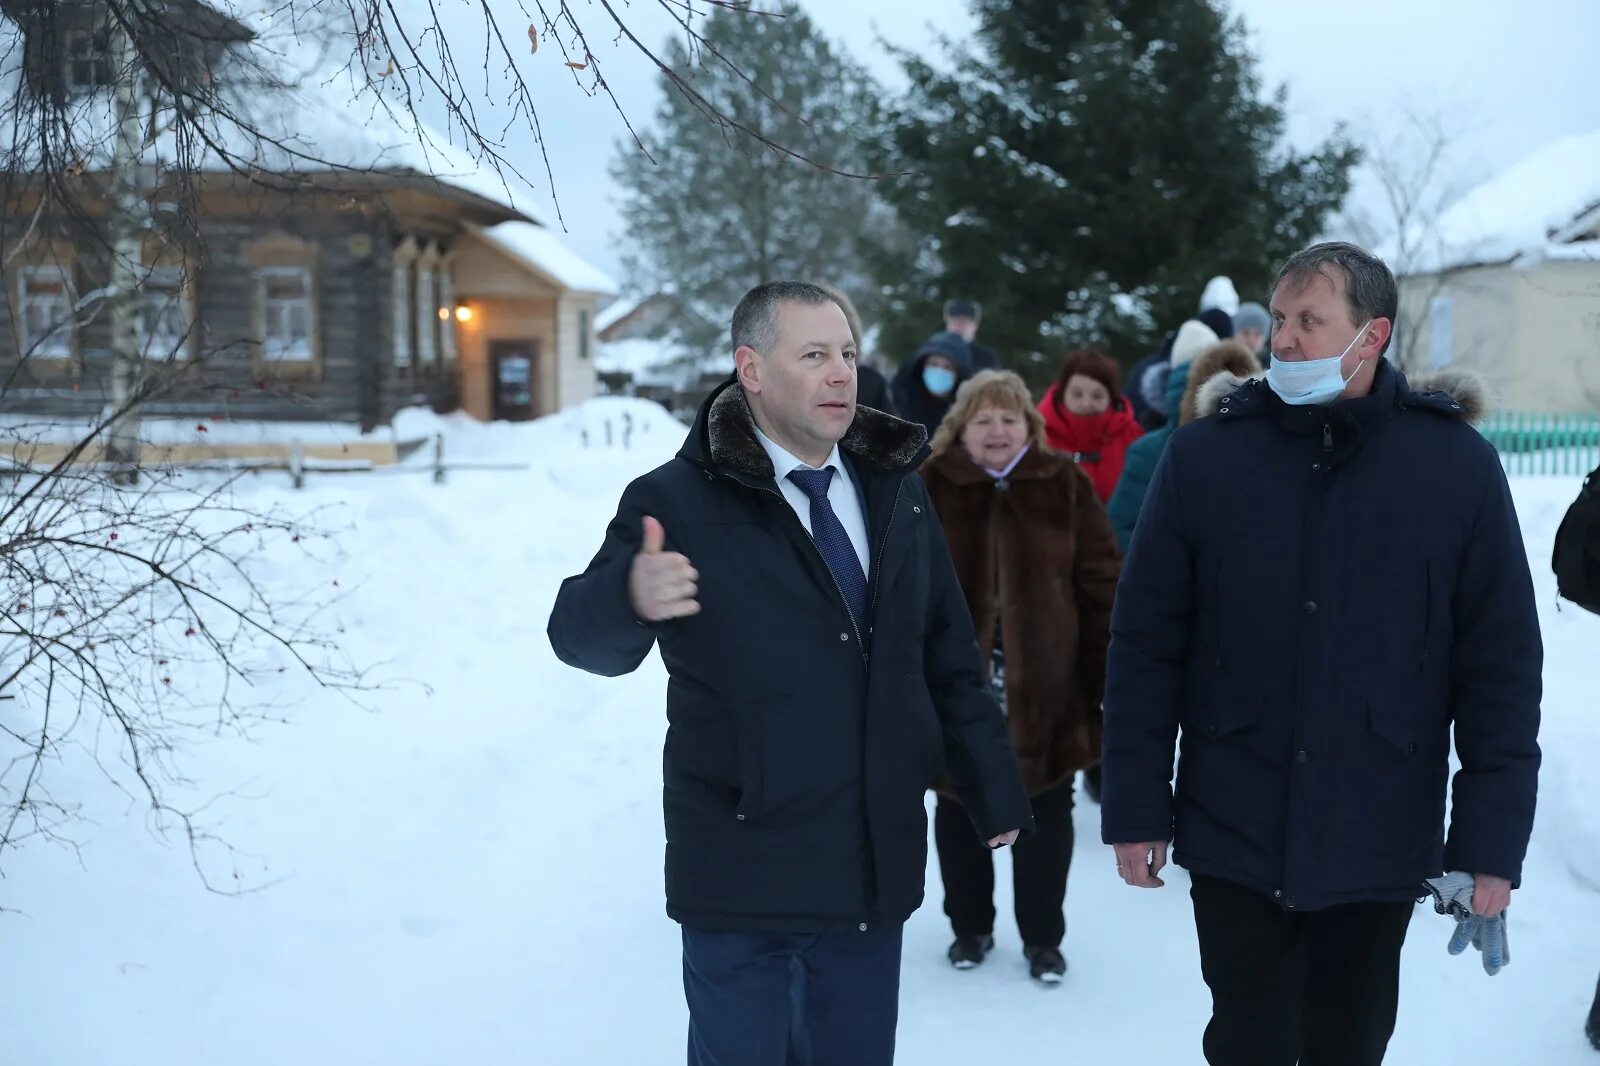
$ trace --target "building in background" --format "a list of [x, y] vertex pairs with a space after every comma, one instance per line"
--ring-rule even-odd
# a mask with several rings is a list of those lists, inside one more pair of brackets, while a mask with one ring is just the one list
[[[158, 185], [149, 194], [153, 222], [141, 256], [143, 357], [165, 387], [140, 410], [145, 421], [163, 419], [337, 423], [367, 435], [408, 407], [466, 411], [481, 419], [538, 417], [594, 395], [597, 304], [617, 287], [530, 214], [527, 191], [517, 193], [438, 133], [384, 107], [352, 108], [350, 81], [310, 75], [251, 104], [264, 137], [258, 142], [227, 146], [234, 160], [199, 155], [194, 216], [178, 221], [169, 191]], [[110, 274], [108, 198], [91, 193], [108, 179], [94, 162], [65, 180], [79, 183], [87, 210], [65, 218], [39, 213], [40, 200], [29, 181], [10, 182], [11, 198], [0, 205], [12, 243], [4, 249], [0, 318], [0, 416], [92, 420], [107, 407], [111, 357], [110, 317], [101, 311]], [[111, 91], [112, 65], [104, 54], [104, 4], [63, 0], [81, 9], [84, 32], [66, 46], [17, 48], [6, 62], [19, 65], [18, 91], [60, 84], [89, 100]], [[219, 21], [203, 76], [224, 77], [230, 49], [250, 47], [256, 27], [193, 1]], [[0, 12], [28, 34], [27, 7], [4, 0]], [[236, 158], [250, 158], [264, 177], [252, 180], [239, 174]]]
[[1427, 250], [1412, 264], [1400, 266], [1401, 329], [1418, 331], [1408, 344], [1399, 336], [1391, 351], [1407, 351], [1412, 370], [1457, 365], [1479, 371], [1494, 389], [1499, 406], [1515, 410], [1559, 413], [1600, 411], [1600, 132], [1559, 139], [1464, 196], [1442, 214], [1417, 244]]

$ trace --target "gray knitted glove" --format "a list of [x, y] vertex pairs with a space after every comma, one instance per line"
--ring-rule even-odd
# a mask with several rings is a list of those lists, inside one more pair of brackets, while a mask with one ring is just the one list
[[1484, 969], [1492, 977], [1510, 962], [1508, 935], [1505, 911], [1493, 918], [1484, 918], [1473, 913], [1471, 905], [1476, 881], [1470, 873], [1448, 872], [1443, 877], [1430, 879], [1425, 884], [1434, 898], [1434, 909], [1441, 914], [1448, 914], [1456, 920], [1457, 927], [1448, 945], [1450, 955], [1461, 955], [1469, 944], [1480, 951]]

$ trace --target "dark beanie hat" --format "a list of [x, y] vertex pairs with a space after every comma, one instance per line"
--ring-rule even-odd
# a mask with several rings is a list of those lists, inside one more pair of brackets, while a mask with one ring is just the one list
[[1230, 339], [1234, 333], [1234, 323], [1231, 315], [1219, 308], [1210, 308], [1195, 317], [1200, 321], [1210, 327], [1219, 339]]

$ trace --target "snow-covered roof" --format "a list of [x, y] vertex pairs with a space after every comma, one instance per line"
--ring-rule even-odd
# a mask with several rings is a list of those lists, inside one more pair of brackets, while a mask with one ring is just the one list
[[[447, 135], [410, 114], [397, 84], [375, 92], [358, 71], [362, 60], [337, 33], [316, 30], [283, 0], [205, 0], [208, 6], [247, 27], [256, 39], [232, 46], [233, 65], [223, 76], [232, 77], [237, 88], [227, 92], [227, 106], [237, 120], [214, 114], [200, 116], [207, 146], [193, 147], [185, 160], [208, 172], [253, 167], [272, 173], [323, 176], [346, 170], [416, 176], [417, 180], [467, 192], [500, 208], [509, 216], [535, 220], [533, 192], [511, 172], [503, 175], [469, 151], [465, 134]], [[115, 125], [109, 92], [76, 97], [68, 104], [72, 146], [89, 170], [100, 169], [108, 163]], [[16, 45], [0, 53], [0, 92], [9, 95], [19, 89], [26, 49]], [[145, 152], [147, 162], [171, 164], [182, 156], [171, 132], [154, 139]], [[31, 138], [33, 130], [0, 130], [0, 146], [24, 169], [36, 159], [32, 143], [10, 144], [7, 135], [19, 132]], [[0, 16], [0, 37], [22, 33], [16, 21]], [[264, 81], [284, 87], [264, 90]]]
[[1401, 265], [1407, 273], [1417, 274], [1474, 265], [1507, 263], [1526, 256], [1529, 261], [1562, 257], [1561, 246], [1586, 234], [1570, 231], [1577, 220], [1600, 207], [1600, 131], [1559, 138], [1473, 190], [1445, 211], [1437, 221], [1437, 238], [1415, 241], [1423, 250], [1415, 263]]
[[614, 295], [620, 287], [607, 274], [568, 248], [554, 232], [537, 223], [507, 222], [477, 232], [488, 242], [512, 257], [570, 290], [601, 295]]
[[681, 352], [670, 342], [645, 338], [632, 338], [625, 340], [599, 343], [596, 352], [596, 369], [602, 373], [628, 373], [639, 384], [675, 384], [682, 375], [672, 364], [681, 359]]
[[615, 325], [620, 321], [637, 310], [652, 297], [620, 295], [596, 314], [595, 327], [597, 333], [601, 333]]

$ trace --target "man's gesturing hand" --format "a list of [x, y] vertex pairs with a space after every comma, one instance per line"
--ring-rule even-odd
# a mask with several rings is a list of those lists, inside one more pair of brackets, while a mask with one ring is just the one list
[[664, 552], [665, 533], [661, 523], [652, 517], [643, 518], [643, 538], [640, 550], [633, 560], [629, 576], [629, 595], [632, 608], [637, 617], [647, 622], [656, 622], [690, 616], [699, 613], [700, 607], [696, 598], [698, 573], [683, 554]]
[[1118, 873], [1126, 884], [1134, 887], [1151, 888], [1164, 887], [1164, 882], [1157, 876], [1167, 863], [1168, 842], [1164, 841], [1120, 844], [1114, 845]]

